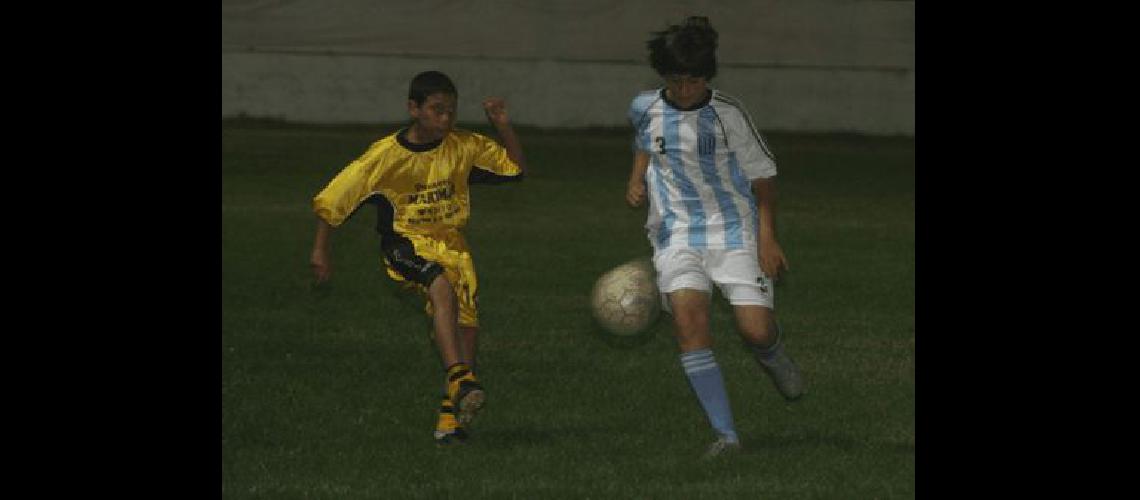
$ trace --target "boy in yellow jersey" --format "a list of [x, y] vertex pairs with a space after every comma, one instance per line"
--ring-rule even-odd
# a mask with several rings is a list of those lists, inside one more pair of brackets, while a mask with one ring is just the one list
[[408, 126], [374, 143], [365, 153], [342, 170], [312, 201], [318, 220], [311, 262], [318, 284], [328, 280], [332, 270], [329, 237], [332, 228], [339, 226], [365, 202], [378, 208], [382, 254], [389, 277], [409, 288], [417, 290], [426, 298], [426, 310], [433, 320], [433, 337], [446, 373], [445, 390], [434, 435], [440, 445], [461, 442], [467, 438], [467, 426], [484, 403], [485, 394], [474, 373], [478, 327], [476, 274], [469, 249], [461, 231], [470, 216], [469, 183], [522, 180], [526, 162], [518, 139], [509, 122], [506, 103], [502, 98], [486, 98], [482, 104], [503, 145], [481, 134], [454, 128], [458, 93], [450, 79], [441, 72], [430, 71], [417, 74], [410, 83], [407, 107], [412, 120]]

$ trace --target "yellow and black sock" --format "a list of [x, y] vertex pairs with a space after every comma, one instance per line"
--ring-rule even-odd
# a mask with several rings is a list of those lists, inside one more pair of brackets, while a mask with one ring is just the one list
[[466, 363], [456, 363], [447, 368], [447, 393], [453, 404], [457, 404], [461, 386], [466, 384], [477, 383], [473, 373]]

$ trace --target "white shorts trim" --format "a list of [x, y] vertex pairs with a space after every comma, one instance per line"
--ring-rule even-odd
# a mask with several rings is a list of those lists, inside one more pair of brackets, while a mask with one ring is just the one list
[[774, 305], [774, 288], [771, 281], [760, 268], [756, 251], [752, 249], [739, 249], [731, 250], [713, 249], [669, 248], [656, 252], [653, 259], [657, 274], [657, 283], [662, 296], [662, 305], [667, 312], [671, 312], [667, 295], [681, 289], [693, 289], [710, 293], [712, 283], [716, 284], [725, 298], [733, 305], [760, 305], [771, 309]]

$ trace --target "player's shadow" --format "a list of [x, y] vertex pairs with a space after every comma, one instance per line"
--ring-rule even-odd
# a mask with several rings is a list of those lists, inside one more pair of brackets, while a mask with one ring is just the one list
[[605, 426], [567, 426], [563, 425], [555, 429], [544, 427], [516, 426], [509, 429], [491, 429], [481, 430], [473, 434], [468, 443], [485, 448], [511, 450], [519, 448], [546, 447], [555, 447], [571, 443], [578, 443], [591, 440], [603, 439], [607, 436], [614, 434], [616, 428]]
[[800, 435], [790, 435], [767, 432], [748, 433], [749, 441], [763, 442], [763, 448], [768, 450], [777, 449], [829, 447], [845, 451], [853, 451], [857, 449], [868, 447], [869, 443], [857, 440], [849, 436], [834, 434], [811, 433]]
[[610, 347], [618, 349], [631, 349], [640, 347], [648, 343], [655, 337], [668, 329], [668, 321], [665, 321], [663, 317], [658, 317], [656, 321], [652, 324], [644, 331], [635, 335], [619, 335], [611, 333], [605, 330], [592, 319], [587, 329], [590, 335], [604, 343]]

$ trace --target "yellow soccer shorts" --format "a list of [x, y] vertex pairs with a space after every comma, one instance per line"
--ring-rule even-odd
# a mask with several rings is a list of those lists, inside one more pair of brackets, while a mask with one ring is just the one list
[[[477, 278], [473, 261], [465, 240], [458, 231], [432, 237], [412, 234], [404, 236], [412, 243], [416, 255], [424, 260], [439, 264], [443, 269], [443, 274], [451, 284], [457, 298], [458, 308], [458, 326], [478, 328], [477, 296]], [[425, 285], [414, 281], [397, 270], [389, 258], [382, 258], [387, 274], [403, 288], [414, 291], [424, 299], [426, 315], [433, 316], [433, 308]]]

